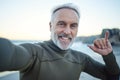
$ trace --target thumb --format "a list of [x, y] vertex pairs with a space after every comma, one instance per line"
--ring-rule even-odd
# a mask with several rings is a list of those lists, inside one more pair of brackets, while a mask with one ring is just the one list
[[89, 48], [95, 52], [96, 52], [96, 48], [94, 46], [90, 45], [88, 45]]

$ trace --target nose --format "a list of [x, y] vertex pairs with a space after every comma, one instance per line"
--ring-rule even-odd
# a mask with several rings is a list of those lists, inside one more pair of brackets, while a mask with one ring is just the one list
[[67, 26], [64, 30], [65, 35], [66, 34], [70, 34], [71, 32], [70, 26]]

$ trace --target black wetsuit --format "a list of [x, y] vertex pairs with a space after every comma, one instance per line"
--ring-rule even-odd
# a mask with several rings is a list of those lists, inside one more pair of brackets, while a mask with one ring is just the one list
[[[46, 41], [42, 43], [33, 44], [25, 43], [27, 44], [16, 45], [12, 44], [9, 40], [1, 38], [0, 39], [0, 71], [8, 71], [19, 70], [20, 72], [20, 80], [79, 80], [79, 75], [80, 77], [81, 72], [85, 72], [95, 77], [99, 78], [103, 80], [118, 80], [114, 78], [120, 73], [120, 70], [116, 62], [115, 57], [112, 52], [106, 56], [102, 56], [104, 61], [106, 65], [100, 63], [94, 60], [90, 57], [87, 55], [80, 52], [69, 49], [67, 50], [62, 50], [57, 47], [50, 39], [50, 41]], [[112, 79], [113, 78], [115, 79]]]

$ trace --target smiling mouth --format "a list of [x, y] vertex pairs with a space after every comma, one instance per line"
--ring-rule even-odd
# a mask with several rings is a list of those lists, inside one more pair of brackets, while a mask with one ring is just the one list
[[59, 38], [58, 39], [63, 42], [66, 43], [68, 43], [73, 39], [69, 36], [65, 35], [61, 35], [57, 37]]

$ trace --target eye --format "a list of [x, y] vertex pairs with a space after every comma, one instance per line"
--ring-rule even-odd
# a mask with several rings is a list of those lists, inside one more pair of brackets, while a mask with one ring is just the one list
[[78, 27], [78, 24], [76, 23], [74, 24], [73, 25], [72, 23], [71, 28], [74, 29]]
[[58, 26], [63, 27], [65, 26], [65, 22], [61, 21], [60, 20], [57, 24]]

